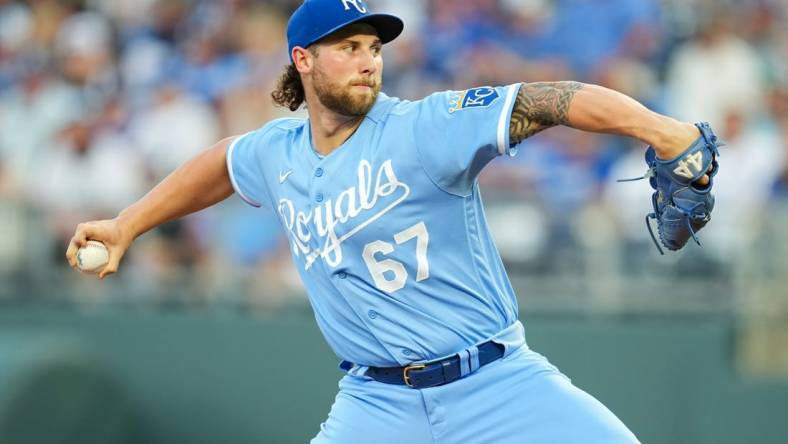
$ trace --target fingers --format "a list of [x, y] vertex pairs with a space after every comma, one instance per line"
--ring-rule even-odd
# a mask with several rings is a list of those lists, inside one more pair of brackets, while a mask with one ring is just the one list
[[73, 269], [77, 266], [76, 255], [78, 248], [74, 239], [72, 238], [68, 246], [66, 253], [66, 257], [69, 264]]
[[713, 172], [714, 166], [713, 162], [709, 167], [706, 174], [696, 181], [695, 183], [700, 186], [705, 186], [709, 184], [711, 179], [709, 175]]
[[74, 235], [70, 241], [66, 253], [66, 257], [69, 264], [72, 268], [78, 269], [77, 253], [79, 249], [87, 245], [88, 240], [96, 240], [101, 242], [107, 247], [109, 254], [108, 264], [103, 268], [98, 277], [101, 279], [116, 272], [118, 268], [120, 260], [124, 254], [127, 246], [118, 246], [118, 237], [114, 231], [111, 221], [95, 221], [79, 224], [76, 229]]
[[71, 267], [76, 269], [77, 263], [76, 255], [79, 248], [85, 246], [88, 236], [88, 232], [86, 226], [88, 224], [79, 224], [76, 229], [74, 236], [70, 240], [66, 253], [66, 257]]
[[119, 265], [120, 261], [125, 253], [124, 249], [114, 247], [109, 249], [109, 259], [107, 264], [99, 274], [99, 279], [104, 279], [104, 278], [117, 272]]

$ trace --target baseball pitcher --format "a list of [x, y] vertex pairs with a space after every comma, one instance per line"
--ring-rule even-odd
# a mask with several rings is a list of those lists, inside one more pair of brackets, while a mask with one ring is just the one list
[[321, 332], [340, 359], [344, 375], [334, 404], [313, 443], [532, 443], [637, 443], [637, 439], [617, 417], [527, 345], [516, 298], [486, 223], [477, 177], [484, 167], [498, 156], [516, 154], [515, 146], [534, 134], [557, 125], [634, 137], [647, 144], [648, 177], [656, 190], [652, 199], [660, 244], [678, 250], [708, 222], [714, 202], [710, 192], [716, 168], [717, 142], [708, 125], [683, 123], [655, 113], [622, 94], [601, 87], [573, 82], [518, 84], [436, 93], [413, 103], [380, 93], [383, 70], [382, 46], [398, 37], [404, 26], [394, 15], [373, 14], [362, 0], [306, 0], [290, 18], [287, 33], [291, 62], [273, 95], [276, 102], [293, 110], [306, 104], [309, 119], [279, 119], [247, 134], [222, 140], [172, 173], [148, 194], [111, 220], [80, 223], [68, 248], [67, 259], [75, 267], [75, 252], [90, 239], [105, 243], [111, 256], [100, 277], [115, 273], [124, 254], [135, 238], [160, 224], [215, 204], [235, 193], [250, 205], [275, 211], [289, 240], [291, 254], [305, 285]]

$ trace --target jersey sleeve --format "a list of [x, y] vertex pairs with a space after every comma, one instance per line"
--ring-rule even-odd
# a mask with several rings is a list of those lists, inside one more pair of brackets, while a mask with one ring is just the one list
[[269, 206], [267, 186], [264, 175], [263, 160], [265, 127], [240, 136], [233, 140], [227, 150], [226, 161], [230, 179], [235, 192], [247, 203], [255, 207]]
[[462, 196], [469, 195], [480, 172], [492, 159], [502, 154], [514, 155], [517, 151], [510, 146], [509, 131], [512, 110], [521, 84], [515, 84], [507, 86], [474, 88], [464, 91], [447, 91], [434, 94], [419, 102], [415, 133], [417, 147], [422, 165], [435, 184], [447, 192]]

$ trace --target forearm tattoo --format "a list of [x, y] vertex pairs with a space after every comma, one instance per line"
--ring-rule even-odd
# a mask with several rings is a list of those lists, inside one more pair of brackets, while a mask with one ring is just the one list
[[513, 109], [510, 124], [510, 144], [515, 145], [543, 130], [558, 125], [568, 125], [568, 114], [570, 105], [577, 91], [583, 88], [584, 84], [577, 82], [542, 82], [538, 83], [523, 84], [520, 90]]

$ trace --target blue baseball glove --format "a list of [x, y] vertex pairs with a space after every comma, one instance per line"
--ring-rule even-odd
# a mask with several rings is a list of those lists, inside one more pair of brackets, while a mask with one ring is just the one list
[[[656, 219], [660, 241], [665, 248], [675, 251], [681, 249], [691, 237], [700, 246], [696, 233], [709, 222], [715, 201], [711, 193], [714, 177], [718, 171], [717, 159], [721, 145], [708, 123], [696, 124], [702, 135], [685, 151], [674, 159], [668, 160], [659, 160], [653, 147], [648, 148], [645, 155], [649, 169], [645, 176], [636, 180], [648, 178], [652, 187], [656, 190], [652, 197], [654, 212], [646, 215], [646, 223], [650, 234], [660, 253], [665, 254], [654, 234], [650, 219]], [[701, 186], [695, 183], [707, 174], [710, 180], [708, 184]]]

